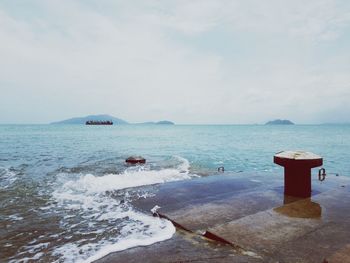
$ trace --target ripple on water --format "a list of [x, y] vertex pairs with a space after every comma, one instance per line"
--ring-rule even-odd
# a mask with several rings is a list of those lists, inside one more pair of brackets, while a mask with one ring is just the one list
[[5, 189], [9, 187], [17, 180], [17, 176], [15, 172], [11, 171], [11, 170], [6, 168], [0, 167], [0, 189]]

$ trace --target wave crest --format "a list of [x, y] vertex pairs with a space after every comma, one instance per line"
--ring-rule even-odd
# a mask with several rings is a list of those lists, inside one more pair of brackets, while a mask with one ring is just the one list
[[[175, 157], [170, 160], [172, 166], [158, 167], [154, 171], [148, 166], [130, 167], [120, 174], [108, 174], [101, 176], [90, 174], [77, 175], [72, 179], [73, 174], [59, 174], [57, 189], [52, 193], [56, 204], [51, 209], [60, 209], [64, 211], [65, 216], [59, 224], [71, 228], [66, 230], [71, 235], [78, 233], [94, 233], [95, 237], [87, 242], [83, 240], [72, 241], [55, 248], [53, 255], [69, 262], [92, 262], [110, 253], [127, 249], [132, 247], [148, 245], [171, 238], [175, 232], [175, 228], [170, 221], [153, 217], [134, 210], [130, 202], [135, 197], [131, 193], [133, 188], [144, 186], [180, 180], [189, 179], [194, 175], [189, 174], [190, 165], [188, 161], [181, 157]], [[73, 224], [74, 219], [79, 223]], [[77, 214], [80, 217], [78, 221]]]

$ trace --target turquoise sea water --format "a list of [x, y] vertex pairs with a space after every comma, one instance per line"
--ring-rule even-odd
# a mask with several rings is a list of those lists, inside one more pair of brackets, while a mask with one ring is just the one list
[[[283, 170], [272, 162], [274, 153], [283, 150], [304, 150], [313, 152], [324, 157], [324, 166], [329, 173], [336, 173], [350, 177], [350, 125], [304, 125], [282, 126], [244, 125], [177, 125], [173, 126], [161, 125], [82, 126], [78, 125], [0, 125], [0, 247], [4, 248], [0, 253], [2, 261], [34, 260], [67, 262], [90, 261], [104, 255], [109, 251], [116, 251], [137, 245], [147, 245], [170, 237], [175, 229], [166, 221], [155, 219], [136, 210], [130, 205], [130, 201], [139, 198], [146, 198], [150, 193], [142, 192], [142, 186], [177, 180], [190, 180], [194, 177], [208, 175], [216, 171], [217, 167], [224, 166], [226, 171], [250, 173], [262, 173], [281, 174]], [[124, 162], [125, 158], [134, 154], [144, 156], [148, 161], [148, 165], [141, 167], [127, 167]]]

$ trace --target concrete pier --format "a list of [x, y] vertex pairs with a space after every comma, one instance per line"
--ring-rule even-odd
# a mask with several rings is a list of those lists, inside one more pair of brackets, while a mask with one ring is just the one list
[[[149, 186], [147, 191], [154, 193], [154, 197], [136, 200], [133, 205], [141, 211], [148, 213], [156, 205], [160, 206], [159, 213], [168, 218], [178, 225], [178, 230], [172, 239], [145, 247], [139, 247], [117, 253], [113, 253], [97, 262], [139, 262], [141, 256], [143, 262], [250, 262], [323, 263], [350, 262], [350, 178], [339, 176], [328, 175], [327, 180], [320, 182], [314, 176], [311, 198], [301, 199], [284, 196], [283, 179], [275, 175], [261, 175], [224, 173], [205, 177], [159, 185]], [[209, 239], [202, 236], [206, 232], [228, 242], [224, 243], [214, 239]]]

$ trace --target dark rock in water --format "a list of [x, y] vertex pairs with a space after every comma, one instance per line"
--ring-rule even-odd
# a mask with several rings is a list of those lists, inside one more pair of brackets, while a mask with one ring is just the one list
[[270, 121], [265, 124], [267, 125], [294, 125], [294, 123], [289, 120], [285, 120], [278, 119], [271, 121]]
[[146, 159], [141, 156], [132, 156], [128, 157], [125, 161], [126, 163], [133, 164], [137, 164], [139, 163], [144, 164], [146, 161]]

